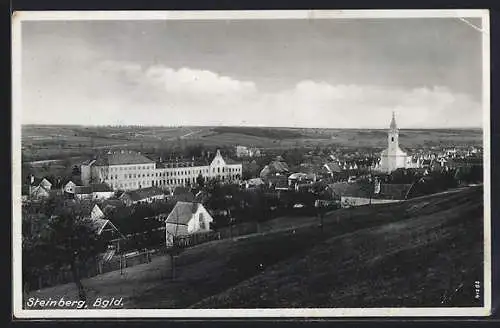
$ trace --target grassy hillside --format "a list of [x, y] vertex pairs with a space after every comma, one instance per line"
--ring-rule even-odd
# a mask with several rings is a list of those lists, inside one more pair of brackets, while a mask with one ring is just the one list
[[[482, 280], [482, 187], [474, 187], [460, 191], [425, 197], [397, 204], [376, 205], [333, 211], [326, 216], [323, 232], [313, 218], [280, 218], [262, 227], [261, 233], [207, 243], [185, 250], [176, 260], [176, 279], [171, 279], [169, 258], [163, 256], [155, 258], [152, 263], [127, 268], [125, 275], [113, 272], [83, 281], [89, 292], [89, 299], [100, 296], [123, 297], [125, 308], [168, 308], [295, 307], [462, 306], [478, 306], [482, 304], [473, 297], [474, 280]], [[33, 296], [52, 297], [77, 297], [74, 283], [33, 292]]]
[[482, 304], [474, 299], [474, 282], [482, 278], [482, 207], [478, 200], [482, 196], [479, 191], [451, 195], [448, 199], [423, 201], [406, 208], [404, 212], [405, 220], [359, 230], [320, 242], [307, 252], [292, 257], [267, 269], [263, 273], [243, 282], [228, 290], [194, 305], [202, 308], [261, 307], [385, 307], [476, 306]]

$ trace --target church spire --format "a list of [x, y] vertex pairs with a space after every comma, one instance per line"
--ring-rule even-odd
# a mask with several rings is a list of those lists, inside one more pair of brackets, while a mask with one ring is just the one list
[[392, 115], [392, 119], [390, 125], [390, 129], [392, 130], [396, 130], [397, 128], [395, 117], [395, 113], [393, 110]]

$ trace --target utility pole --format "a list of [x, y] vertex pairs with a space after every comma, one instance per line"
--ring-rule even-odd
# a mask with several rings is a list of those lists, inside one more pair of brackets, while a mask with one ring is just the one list
[[226, 212], [228, 214], [226, 214], [228, 218], [230, 229], [230, 239], [234, 238], [233, 237], [233, 224], [234, 220], [233, 217], [232, 217], [229, 209], [227, 209]]
[[319, 218], [320, 222], [320, 229], [323, 234], [324, 220], [324, 205], [322, 201], [318, 199], [315, 202], [315, 206], [317, 210], [317, 214]]

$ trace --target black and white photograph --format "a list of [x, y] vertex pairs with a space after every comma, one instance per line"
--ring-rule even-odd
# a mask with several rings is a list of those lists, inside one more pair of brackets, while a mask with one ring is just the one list
[[289, 10], [281, 11], [68, 11], [16, 12], [13, 17], [12, 208], [14, 317], [21, 318], [169, 317], [173, 318], [464, 316], [489, 316], [491, 311], [489, 18], [487, 10]]

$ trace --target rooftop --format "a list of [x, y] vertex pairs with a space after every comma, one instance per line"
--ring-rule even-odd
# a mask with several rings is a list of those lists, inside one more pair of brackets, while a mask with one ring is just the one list
[[174, 224], [187, 225], [193, 214], [198, 210], [198, 206], [202, 206], [201, 204], [193, 202], [188, 202], [178, 201], [175, 206], [167, 218], [166, 222], [169, 223]]
[[367, 198], [371, 197], [373, 199], [382, 199], [401, 200], [405, 199], [406, 194], [410, 188], [412, 184], [380, 184], [380, 190], [376, 195], [374, 192], [374, 188], [373, 184], [369, 185], [368, 184], [364, 185], [359, 183], [350, 183], [340, 182], [338, 183], [330, 184], [329, 187], [333, 190], [334, 194], [341, 196]]
[[131, 198], [130, 199], [134, 201], [138, 201], [149, 198], [154, 196], [163, 195], [164, 193], [160, 188], [154, 187], [147, 187], [149, 188], [144, 188], [131, 191], [126, 191], [122, 196], [126, 195]]
[[98, 156], [97, 160], [95, 161], [94, 165], [98, 166], [117, 165], [145, 164], [150, 164], [155, 162], [138, 152], [128, 151], [121, 150], [123, 151], [117, 151], [109, 152], [105, 154]]

